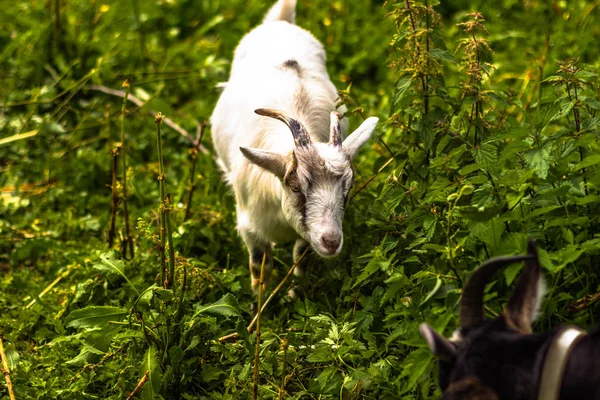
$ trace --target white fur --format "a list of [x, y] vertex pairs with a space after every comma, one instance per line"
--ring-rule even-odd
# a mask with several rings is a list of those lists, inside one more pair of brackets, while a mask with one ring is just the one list
[[[325, 64], [326, 56], [323, 45], [311, 34], [294, 24], [296, 0], [279, 0], [271, 9], [261, 24], [243, 38], [236, 50], [229, 79], [212, 115], [212, 128], [214, 146], [227, 180], [234, 190], [237, 203], [237, 227], [251, 254], [251, 270], [253, 252], [269, 250], [271, 242], [280, 243], [302, 238], [311, 244], [318, 253], [325, 256], [338, 254], [343, 244], [332, 254], [321, 245], [322, 234], [341, 231], [343, 212], [343, 186], [348, 190], [352, 179], [351, 158], [374, 130], [378, 119], [370, 118], [343, 145], [341, 149], [328, 144], [330, 132], [330, 113], [336, 110], [337, 92], [328, 75]], [[308, 132], [313, 144], [306, 152], [296, 147], [290, 129], [280, 121], [253, 113], [260, 108], [281, 110], [303, 124]], [[313, 195], [307, 197], [305, 227], [294, 203], [296, 194], [284, 184], [284, 172], [292, 168], [294, 158], [297, 160], [298, 180], [304, 192], [310, 190]], [[347, 129], [347, 119], [341, 123], [343, 137]], [[298, 64], [289, 66], [290, 59]]]

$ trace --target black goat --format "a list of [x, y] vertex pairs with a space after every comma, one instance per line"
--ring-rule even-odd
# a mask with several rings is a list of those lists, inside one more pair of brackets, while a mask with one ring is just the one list
[[[460, 305], [460, 328], [450, 340], [443, 337], [426, 324], [421, 324], [420, 331], [434, 354], [439, 357], [439, 382], [443, 393], [442, 400], [538, 400], [583, 400], [600, 399], [600, 332], [598, 328], [584, 336], [575, 328], [560, 327], [540, 334], [532, 334], [531, 325], [540, 300], [542, 276], [535, 243], [530, 241], [527, 255], [493, 258], [484, 263], [477, 269], [464, 287]], [[517, 284], [516, 289], [503, 313], [493, 320], [485, 320], [483, 305], [484, 287], [495, 272], [511, 263], [525, 260], [525, 266]]]

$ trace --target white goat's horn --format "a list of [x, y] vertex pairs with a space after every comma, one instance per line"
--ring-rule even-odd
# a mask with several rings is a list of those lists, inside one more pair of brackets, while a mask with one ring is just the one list
[[255, 110], [255, 113], [262, 116], [265, 116], [279, 120], [283, 122], [287, 125], [291, 132], [293, 136], [295, 143], [297, 147], [305, 147], [311, 145], [311, 139], [304, 125], [297, 120], [291, 117], [282, 111], [278, 110], [261, 108]]
[[330, 135], [329, 144], [338, 147], [342, 147], [341, 127], [340, 122], [341, 114], [336, 111], [331, 112], [330, 119], [331, 117], [330, 128]]

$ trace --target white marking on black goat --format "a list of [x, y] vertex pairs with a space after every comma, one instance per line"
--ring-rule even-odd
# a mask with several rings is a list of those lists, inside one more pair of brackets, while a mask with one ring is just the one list
[[262, 24], [244, 37], [236, 50], [230, 76], [212, 116], [213, 140], [219, 163], [236, 196], [237, 227], [251, 255], [250, 266], [253, 276], [253, 286], [257, 286], [258, 255], [267, 253], [266, 268], [267, 278], [272, 267], [270, 244], [296, 240], [300, 249], [305, 241], [320, 255], [326, 257], [337, 255], [343, 246], [342, 217], [354, 176], [351, 161], [358, 150], [369, 138], [377, 124], [377, 118], [369, 118], [344, 141], [348, 121], [339, 119], [345, 111], [345, 107], [336, 108], [338, 97], [336, 89], [329, 78], [325, 64], [326, 56], [322, 44], [308, 32], [294, 25], [296, 0], [279, 0], [269, 11]]

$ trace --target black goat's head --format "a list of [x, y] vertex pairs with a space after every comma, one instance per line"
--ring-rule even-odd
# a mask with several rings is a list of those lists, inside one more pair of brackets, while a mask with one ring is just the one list
[[[535, 242], [529, 241], [528, 254], [521, 256], [498, 257], [488, 260], [477, 269], [464, 287], [460, 303], [460, 328], [451, 339], [444, 338], [427, 324], [421, 324], [420, 331], [432, 351], [440, 360], [440, 385], [443, 392], [442, 400], [479, 400], [530, 399], [535, 388], [533, 372], [538, 349], [543, 338], [537, 335], [530, 335], [532, 322], [537, 309], [540, 297], [541, 272]], [[517, 283], [516, 289], [503, 313], [493, 320], [486, 320], [484, 316], [483, 301], [484, 289], [489, 280], [495, 272], [511, 263], [525, 261], [525, 267]]]

